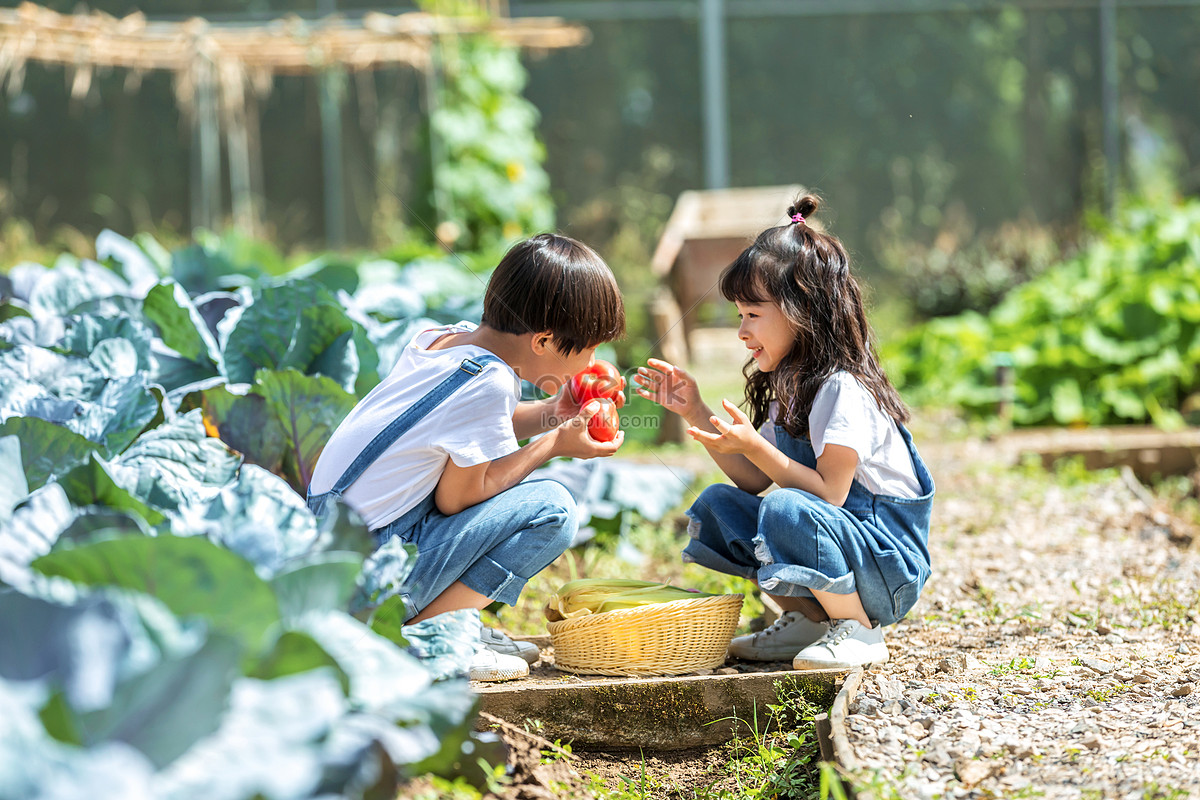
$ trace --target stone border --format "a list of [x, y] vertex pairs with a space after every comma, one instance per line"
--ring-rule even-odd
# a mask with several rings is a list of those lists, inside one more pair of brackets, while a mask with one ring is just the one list
[[817, 716], [815, 723], [822, 759], [833, 764], [848, 798], [855, 798], [859, 797], [847, 779], [848, 775], [858, 770], [859, 763], [847, 736], [846, 723], [850, 702], [857, 696], [864, 673], [863, 668], [858, 667], [845, 676], [841, 686], [831, 705], [829, 713]]
[[738, 725], [745, 725], [777, 698], [776, 684], [784, 680], [813, 701], [825, 703], [834, 695], [845, 670], [801, 672], [789, 671], [721, 675], [589, 680], [569, 679], [545, 683], [523, 682], [472, 685], [479, 696], [480, 710], [520, 727], [535, 719], [538, 734], [547, 739], [573, 742], [577, 748], [599, 750], [632, 748], [665, 751], [717, 744], [731, 739]]

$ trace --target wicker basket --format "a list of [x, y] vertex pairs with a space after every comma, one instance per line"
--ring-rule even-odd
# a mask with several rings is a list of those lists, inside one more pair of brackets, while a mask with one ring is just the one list
[[743, 599], [741, 593], [680, 600], [594, 614], [548, 623], [556, 668], [577, 673], [622, 676], [677, 675], [724, 664], [727, 647], [737, 627]]

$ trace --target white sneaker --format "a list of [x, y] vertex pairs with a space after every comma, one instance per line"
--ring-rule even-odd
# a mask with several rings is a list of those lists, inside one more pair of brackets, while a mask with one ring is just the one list
[[869, 628], [852, 619], [834, 621], [826, 634], [817, 641], [801, 650], [792, 661], [795, 670], [841, 669], [882, 664], [888, 660], [889, 654], [883, 638], [881, 625]]
[[786, 611], [773, 624], [759, 632], [733, 638], [728, 648], [729, 654], [740, 659], [766, 661], [791, 659], [801, 650], [820, 639], [829, 629], [828, 623], [812, 621], [799, 611]]
[[540, 658], [540, 649], [532, 642], [516, 641], [496, 629], [486, 626], [481, 626], [480, 641], [489, 649], [498, 653], [522, 658], [529, 665], [535, 664]]
[[493, 682], [512, 680], [527, 677], [529, 673], [529, 666], [524, 659], [516, 656], [499, 653], [485, 646], [481, 643], [477, 648], [472, 658], [469, 669], [469, 678], [474, 681]]

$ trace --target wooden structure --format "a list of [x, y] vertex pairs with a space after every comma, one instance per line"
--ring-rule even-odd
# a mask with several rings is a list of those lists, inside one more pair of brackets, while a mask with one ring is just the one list
[[[197, 156], [193, 173], [193, 224], [212, 226], [221, 216], [221, 133], [225, 136], [234, 221], [251, 232], [257, 227], [255, 194], [261, 194], [261, 144], [258, 137], [258, 99], [269, 93], [275, 75], [313, 75], [322, 81], [321, 110], [327, 178], [340, 176], [340, 107], [337, 83], [340, 74], [400, 66], [429, 72], [435, 68], [435, 48], [444, 37], [484, 33], [512, 46], [542, 50], [576, 46], [587, 42], [587, 29], [552, 18], [509, 19], [501, 0], [475, 0], [471, 16], [446, 17], [414, 12], [395, 16], [371, 12], [352, 22], [335, 15], [314, 23], [291, 17], [256, 26], [211, 25], [200, 17], [182, 22], [152, 22], [139, 12], [119, 19], [100, 12], [67, 16], [26, 1], [15, 9], [0, 9], [0, 86], [13, 95], [21, 90], [28, 61], [58, 64], [67, 68], [72, 98], [86, 97], [97, 71], [127, 69], [126, 90], [135, 91], [143, 74], [154, 69], [173, 72], [176, 102], [193, 128]], [[340, 182], [328, 181], [329, 191], [340, 195]]]
[[[693, 333], [700, 323], [700, 312], [705, 305], [724, 302], [719, 290], [720, 272], [737, 257], [763, 229], [786, 222], [786, 208], [804, 190], [796, 184], [764, 187], [686, 191], [679, 196], [651, 260], [651, 268], [661, 285], [654, 299], [651, 312], [655, 328], [657, 355], [672, 363], [689, 364], [694, 354]], [[658, 437], [661, 442], [682, 441], [683, 425], [675, 414], [666, 414]]]
[[704, 305], [723, 301], [718, 287], [720, 272], [739, 255], [763, 229], [786, 222], [786, 207], [804, 190], [797, 185], [683, 192], [679, 197], [652, 258], [651, 267], [654, 274], [667, 288], [656, 297], [654, 312], [657, 333], [666, 358], [686, 363], [692, 355], [691, 333], [699, 324], [699, 312]]

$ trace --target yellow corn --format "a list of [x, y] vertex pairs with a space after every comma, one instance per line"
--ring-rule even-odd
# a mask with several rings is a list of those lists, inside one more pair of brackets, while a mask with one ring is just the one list
[[551, 621], [581, 617], [589, 614], [685, 599], [692, 599], [711, 595], [666, 584], [630, 579], [611, 578], [607, 579], [580, 579], [566, 583], [549, 599], [545, 611], [547, 619]]

